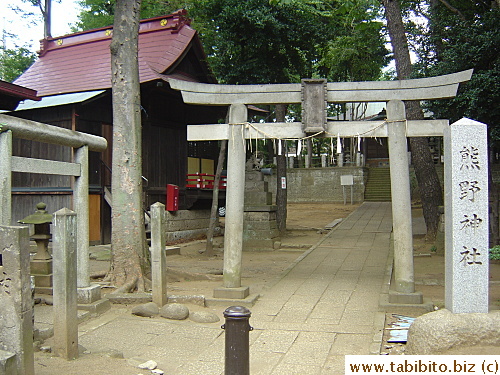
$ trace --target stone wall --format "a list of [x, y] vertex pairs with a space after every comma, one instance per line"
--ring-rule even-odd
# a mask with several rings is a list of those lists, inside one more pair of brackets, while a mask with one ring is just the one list
[[[210, 219], [210, 210], [180, 210], [173, 212], [166, 211], [166, 239], [167, 243], [179, 240], [180, 239], [194, 239], [202, 237], [206, 235]], [[220, 234], [220, 228], [217, 224], [216, 234]]]
[[[368, 173], [366, 168], [360, 167], [330, 167], [326, 168], [307, 168], [287, 169], [287, 176], [288, 202], [333, 202], [344, 203], [343, 190], [340, 181], [342, 175], [353, 175], [354, 183], [353, 188], [353, 203], [358, 203], [363, 202], [364, 198], [365, 185]], [[276, 191], [276, 174], [269, 176], [265, 176], [265, 180], [269, 182], [269, 191]], [[346, 202], [350, 204], [350, 199], [351, 195], [350, 186], [345, 186], [346, 198]]]

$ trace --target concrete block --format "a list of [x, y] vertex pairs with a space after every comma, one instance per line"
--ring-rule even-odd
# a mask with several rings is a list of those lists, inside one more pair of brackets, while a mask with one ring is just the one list
[[243, 299], [249, 296], [249, 287], [247, 286], [243, 286], [241, 287], [233, 288], [219, 287], [214, 289], [214, 295], [213, 293], [214, 298], [235, 299]]
[[92, 303], [101, 299], [101, 290], [100, 285], [96, 284], [91, 284], [90, 286], [77, 288], [77, 298], [78, 304], [88, 304]]
[[250, 221], [254, 222], [259, 221], [276, 221], [276, 214], [275, 210], [273, 211], [255, 212], [244, 212], [244, 220], [246, 221]]
[[207, 228], [209, 224], [209, 218], [200, 218], [198, 219], [193, 219], [173, 220], [167, 221], [165, 225], [166, 231], [190, 230], [203, 228]]
[[35, 285], [35, 294], [49, 295], [53, 295], [53, 288], [51, 287], [36, 287]]
[[423, 296], [421, 292], [407, 293], [398, 292], [394, 291], [389, 291], [389, 302], [395, 304], [422, 304], [423, 302]]
[[51, 288], [53, 284], [53, 275], [51, 274], [47, 275], [33, 275], [35, 279], [35, 286], [38, 287], [42, 287]]
[[118, 304], [127, 304], [146, 303], [152, 301], [152, 293], [110, 293], [105, 296], [111, 303]]
[[0, 351], [0, 375], [17, 375], [16, 362], [16, 355], [13, 353], [7, 351], [1, 350]]
[[220, 307], [225, 308], [236, 305], [245, 307], [250, 308], [254, 306], [259, 297], [259, 294], [251, 294], [243, 299], [221, 298], [205, 298], [205, 305], [208, 307], [212, 307], [216, 306]]
[[165, 248], [165, 250], [166, 256], [173, 255], [180, 255], [180, 247], [178, 246], [169, 246]]
[[[180, 239], [194, 239], [202, 237], [206, 235], [207, 229], [208, 228], [206, 228], [202, 229], [190, 230], [181, 231], [167, 232], [166, 235], [166, 242], [171, 242], [176, 241]], [[220, 228], [214, 232], [217, 236], [220, 232]]]
[[245, 204], [244, 209], [245, 212], [256, 212], [261, 213], [259, 212], [265, 213], [270, 212], [274, 212], [277, 210], [277, 206], [275, 205], [249, 205]]
[[271, 205], [272, 203], [272, 193], [268, 192], [254, 191], [246, 191], [245, 194], [245, 206]]
[[210, 217], [210, 210], [178, 210], [180, 211], [176, 211], [170, 212], [171, 211], [166, 211], [166, 218], [167, 222], [171, 220], [190, 220], [205, 219]]
[[275, 230], [277, 229], [277, 225], [276, 221], [246, 221], [245, 220], [244, 225], [245, 230], [252, 230], [256, 231], [263, 230]]
[[37, 260], [35, 259], [30, 261], [31, 274], [36, 275], [45, 275], [52, 274], [52, 260]]
[[253, 191], [262, 191], [267, 192], [269, 189], [269, 183], [266, 181], [246, 181], [245, 184], [245, 190], [246, 192]]
[[264, 178], [262, 173], [259, 171], [247, 171], [245, 174], [245, 186], [247, 181], [263, 181]]
[[280, 242], [279, 239], [250, 239], [243, 242], [243, 249], [244, 251], [255, 250], [274, 250], [275, 248], [275, 244], [276, 242]]
[[85, 304], [79, 303], [78, 306], [78, 310], [82, 310], [87, 311], [91, 314], [94, 315], [100, 315], [107, 311], [111, 308], [111, 303], [109, 299], [105, 298]]

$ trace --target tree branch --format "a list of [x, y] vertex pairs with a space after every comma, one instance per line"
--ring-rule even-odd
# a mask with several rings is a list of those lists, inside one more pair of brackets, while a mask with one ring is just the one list
[[466, 20], [465, 16], [456, 8], [452, 6], [445, 0], [439, 0], [442, 4], [446, 6], [450, 11], [458, 15], [461, 20], [464, 21]]

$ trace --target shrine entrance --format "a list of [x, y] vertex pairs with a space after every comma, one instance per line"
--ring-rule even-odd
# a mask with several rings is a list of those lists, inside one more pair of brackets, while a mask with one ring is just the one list
[[[422, 295], [415, 292], [413, 262], [413, 246], [407, 137], [428, 137], [441, 136], [449, 124], [448, 120], [406, 120], [404, 101], [440, 99], [454, 97], [460, 83], [470, 80], [472, 70], [430, 78], [397, 81], [357, 82], [330, 83], [320, 79], [305, 79], [299, 84], [235, 85], [202, 84], [166, 78], [172, 89], [181, 91], [184, 102], [188, 104], [229, 106], [229, 124], [188, 125], [188, 141], [228, 140], [226, 211], [224, 251], [223, 287], [216, 289], [213, 297], [245, 299], [249, 294], [249, 288], [241, 285], [241, 264], [243, 244], [243, 223], [245, 168], [245, 144], [247, 139], [303, 139], [307, 137], [339, 137], [343, 138], [366, 137], [388, 137], [392, 199], [395, 292], [390, 297], [390, 302], [401, 303], [422, 303]], [[327, 121], [327, 103], [344, 103], [348, 102], [386, 102], [387, 119], [379, 121]], [[282, 123], [248, 123], [247, 106], [260, 104], [302, 104], [302, 122]]]

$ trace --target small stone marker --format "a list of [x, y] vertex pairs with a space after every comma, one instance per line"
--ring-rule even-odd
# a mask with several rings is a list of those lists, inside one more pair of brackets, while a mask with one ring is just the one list
[[488, 313], [488, 240], [489, 236], [488, 213], [488, 190], [487, 125], [465, 118], [449, 126], [444, 132], [445, 162], [445, 239], [445, 307], [453, 313]]
[[151, 206], [151, 259], [152, 281], [152, 301], [161, 307], [167, 303], [167, 290], [166, 259], [165, 246], [166, 242], [165, 235], [165, 206], [161, 203], [157, 202]]
[[4, 369], [6, 374], [19, 374], [34, 375], [33, 338], [33, 309], [30, 284], [30, 265], [28, 227], [0, 226], [0, 338], [0, 374]]
[[78, 324], [77, 301], [77, 224], [76, 213], [66, 208], [64, 208], [54, 213], [54, 229], [53, 260], [55, 273], [54, 274], [53, 288], [54, 310], [54, 350], [55, 354], [69, 360], [78, 358]]

